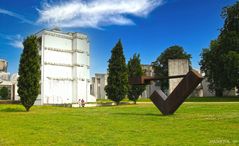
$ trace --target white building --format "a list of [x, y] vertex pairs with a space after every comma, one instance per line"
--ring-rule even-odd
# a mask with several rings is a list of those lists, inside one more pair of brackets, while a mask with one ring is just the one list
[[108, 76], [107, 74], [102, 74], [96, 73], [94, 78], [93, 76], [92, 78], [91, 91], [91, 95], [95, 96], [98, 99], [107, 99], [106, 93], [104, 89], [107, 84], [107, 80]]
[[2, 87], [6, 87], [8, 90], [8, 99], [15, 100], [19, 100], [19, 97], [16, 97], [17, 95], [16, 91], [17, 87], [17, 78], [14, 78], [13, 80], [14, 75], [11, 76], [11, 78], [10, 78], [10, 74], [11, 73], [7, 72], [8, 62], [6, 60], [2, 59], [0, 59], [0, 90]]
[[12, 84], [12, 93], [11, 100], [17, 101], [21, 99], [20, 98], [17, 91], [18, 91], [18, 85], [17, 87], [18, 81], [19, 76], [18, 73], [14, 73], [13, 75], [12, 73], [10, 80]]
[[39, 38], [39, 52], [41, 56], [41, 92], [35, 103], [39, 105], [48, 104], [58, 104], [75, 103], [79, 101], [79, 99], [83, 99], [87, 102], [92, 102], [96, 100], [95, 98], [90, 95], [90, 51], [88, 38], [86, 35], [78, 33], [66, 33], [62, 32], [58, 29], [51, 30], [42, 30], [35, 35]]

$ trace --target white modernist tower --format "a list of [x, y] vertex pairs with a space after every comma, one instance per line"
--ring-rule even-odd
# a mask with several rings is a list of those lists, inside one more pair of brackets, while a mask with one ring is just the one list
[[55, 104], [76, 103], [79, 99], [83, 99], [87, 102], [91, 102], [96, 100], [90, 95], [90, 57], [89, 42], [87, 36], [83, 34], [77, 33], [64, 33], [57, 29], [51, 30], [42, 30], [35, 35], [38, 37], [40, 46], [39, 50], [41, 57], [41, 93], [37, 99], [35, 104]]

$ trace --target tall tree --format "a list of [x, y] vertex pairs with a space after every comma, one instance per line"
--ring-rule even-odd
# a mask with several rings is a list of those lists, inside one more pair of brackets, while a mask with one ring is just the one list
[[40, 76], [41, 78], [40, 69], [40, 58], [37, 44], [37, 40], [36, 36], [30, 36], [25, 39], [23, 43], [24, 47], [23, 53], [21, 54], [19, 70], [18, 87], [18, 94], [19, 94], [22, 105], [25, 107], [26, 111], [30, 111], [29, 110], [33, 105], [36, 99], [40, 92]]
[[225, 20], [224, 25], [219, 36], [218, 36], [217, 40], [212, 41], [209, 49], [204, 49], [201, 55], [202, 59], [200, 63], [201, 65], [201, 69], [205, 72], [205, 76], [209, 83], [209, 87], [211, 90], [216, 92], [216, 96], [223, 96], [224, 89], [230, 90], [235, 87], [239, 87], [239, 60], [238, 62], [239, 54], [239, 2], [236, 2], [234, 5], [223, 8], [222, 16]]
[[[163, 52], [161, 54], [156, 60], [157, 61], [152, 62], [152, 64], [154, 68], [155, 76], [162, 77], [162, 76], [164, 77], [168, 76], [168, 60], [171, 59], [187, 59], [189, 61], [190, 67], [191, 65], [191, 61], [190, 61], [191, 55], [186, 53], [182, 47], [180, 46], [175, 45], [168, 48]], [[159, 84], [161, 88], [164, 92], [168, 90], [169, 86], [169, 81], [167, 80], [163, 80], [159, 82]]]
[[218, 50], [219, 44], [218, 40], [213, 40], [212, 42], [211, 40], [210, 48], [208, 49], [203, 49], [203, 51], [201, 55], [203, 59], [202, 59], [200, 63], [202, 72], [205, 72], [206, 78], [209, 83], [210, 83], [208, 87], [209, 87], [210, 91], [214, 91], [216, 92], [216, 96], [222, 96], [223, 92], [223, 83], [222, 83], [225, 78], [222, 81], [221, 76], [222, 78], [221, 72], [223, 72], [224, 68], [223, 69], [223, 64], [222, 60], [223, 60], [219, 54]]
[[[140, 61], [140, 55], [138, 54], [134, 54], [132, 59], [131, 57], [128, 63], [128, 74], [129, 78], [133, 77], [142, 76], [143, 74], [143, 72]], [[136, 102], [141, 94], [142, 94], [145, 89], [145, 85], [129, 85], [128, 94], [128, 96], [129, 100], [134, 101], [135, 105], [136, 103]]]
[[1, 99], [4, 99], [5, 100], [9, 98], [9, 92], [7, 87], [2, 87], [0, 90], [0, 95]]
[[108, 83], [106, 87], [105, 88], [106, 94], [110, 100], [114, 101], [117, 105], [121, 102], [120, 101], [124, 99], [127, 93], [128, 89], [128, 80], [127, 67], [125, 59], [123, 52], [123, 48], [120, 40], [119, 40], [115, 47], [112, 49], [111, 53], [112, 53], [111, 57], [108, 62], [109, 62], [108, 67], [108, 80], [107, 78]]

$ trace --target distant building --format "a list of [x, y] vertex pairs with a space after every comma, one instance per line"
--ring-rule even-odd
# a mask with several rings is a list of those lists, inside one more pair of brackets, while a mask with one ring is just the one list
[[12, 74], [10, 80], [12, 84], [13, 88], [12, 86], [12, 93], [11, 100], [20, 100], [20, 98], [17, 91], [18, 89], [18, 85], [17, 87], [18, 81], [19, 76], [18, 73], [14, 73], [16, 74]]
[[148, 65], [142, 64], [141, 66], [144, 74], [145, 76], [149, 76], [153, 77], [154, 75], [154, 69], [152, 65]]
[[[205, 73], [202, 73], [202, 75], [204, 78], [202, 82], [203, 96], [206, 97], [215, 96], [215, 92], [214, 91], [210, 91], [208, 85], [209, 87], [209, 82], [208, 82], [206, 77], [205, 79]], [[223, 95], [224, 96], [236, 96], [238, 95], [236, 86], [235, 88], [234, 88], [231, 90], [224, 90]]]
[[56, 104], [75, 103], [79, 101], [79, 99], [84, 99], [84, 101], [89, 102], [96, 101], [90, 94], [90, 50], [88, 37], [86, 35], [79, 33], [66, 33], [62, 32], [58, 29], [53, 29], [51, 30], [42, 30], [36, 34], [39, 40], [39, 52], [41, 56], [41, 92], [35, 103], [39, 105], [48, 104]]
[[7, 70], [8, 62], [5, 60], [4, 59], [0, 59], [0, 72], [7, 72]]
[[[108, 76], [107, 74], [102, 74], [96, 73], [94, 77], [92, 77], [91, 90], [91, 95], [95, 96], [98, 99], [108, 99], [106, 95], [106, 93], [104, 89], [107, 84], [107, 80]], [[146, 88], [146, 89], [142, 94], [140, 98], [147, 98], [152, 94], [156, 87], [157, 88], [153, 82], [151, 85], [147, 85]], [[154, 76], [154, 71], [152, 66], [150, 65], [141, 65], [143, 71], [145, 76]]]
[[91, 91], [91, 95], [95, 96], [98, 99], [107, 99], [106, 93], [104, 89], [107, 84], [107, 80], [108, 76], [107, 74], [101, 74], [97, 73], [96, 75], [95, 73], [95, 77], [92, 77]]
[[8, 99], [13, 99], [15, 96], [14, 92], [13, 92], [15, 87], [17, 86], [13, 84], [10, 79], [10, 73], [7, 72], [7, 70], [8, 64], [6, 60], [2, 59], [0, 59], [0, 88], [4, 87], [8, 88]]
[[[151, 83], [150, 85], [146, 85], [146, 89], [142, 94], [140, 98], [149, 98], [153, 92], [159, 88], [160, 88], [158, 85], [157, 87], [155, 82], [151, 82]], [[143, 64], [141, 65], [144, 75], [144, 76], [153, 77], [155, 76], [154, 71], [154, 69], [152, 65], [147, 65]]]
[[5, 80], [9, 80], [10, 78], [10, 73], [6, 72], [0, 72], [0, 79]]

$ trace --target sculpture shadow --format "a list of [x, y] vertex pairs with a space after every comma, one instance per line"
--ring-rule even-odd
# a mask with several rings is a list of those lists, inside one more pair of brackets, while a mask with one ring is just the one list
[[[111, 113], [115, 115], [129, 116], [143, 116], [156, 117], [167, 117], [165, 115], [161, 114], [146, 113], [145, 113]], [[168, 116], [172, 116], [174, 115], [170, 115]]]
[[0, 112], [27, 112], [23, 109], [15, 108], [3, 108], [5, 109], [1, 109]]

